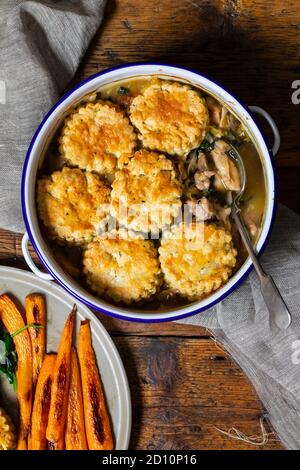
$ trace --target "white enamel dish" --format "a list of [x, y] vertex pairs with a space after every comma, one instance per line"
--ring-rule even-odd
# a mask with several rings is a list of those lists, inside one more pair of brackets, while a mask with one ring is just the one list
[[[78, 330], [81, 319], [90, 319], [91, 325], [93, 346], [101, 376], [114, 433], [116, 450], [128, 450], [131, 430], [131, 403], [129, 387], [125, 371], [120, 357], [112, 340], [102, 325], [85, 305], [77, 302], [78, 309], [76, 329]], [[38, 278], [33, 274], [17, 269], [5, 267], [0, 267], [0, 294], [11, 293], [17, 301], [24, 305], [25, 296], [31, 293], [41, 293], [45, 296], [47, 307], [47, 346], [48, 352], [57, 350], [62, 330], [67, 317], [74, 303], [74, 299], [57, 285]], [[10, 385], [5, 378], [0, 377], [0, 390], [1, 402], [10, 414], [16, 418], [17, 405], [15, 395]]]
[[[267, 112], [260, 108], [255, 106], [247, 108], [223, 88], [211, 80], [195, 72], [182, 68], [158, 64], [135, 64], [122, 66], [102, 72], [87, 79], [66, 95], [52, 108], [37, 130], [30, 145], [24, 166], [22, 182], [22, 201], [23, 215], [27, 233], [25, 234], [22, 245], [23, 253], [28, 264], [37, 275], [48, 280], [54, 279], [67, 291], [74, 297], [92, 308], [115, 317], [133, 321], [152, 322], [176, 320], [204, 311], [223, 299], [233, 291], [249, 273], [252, 268], [252, 264], [249, 258], [226, 284], [206, 298], [188, 305], [156, 311], [146, 311], [121, 307], [111, 304], [96, 297], [85, 289], [64, 272], [54, 259], [48, 246], [41, 234], [36, 211], [35, 196], [36, 174], [42, 162], [45, 149], [55, 132], [70, 109], [80, 102], [84, 96], [97, 90], [102, 86], [113, 82], [139, 76], [145, 76], [154, 75], [185, 82], [198, 87], [215, 96], [219, 101], [228, 106], [231, 110], [246, 127], [249, 134], [259, 153], [262, 162], [267, 192], [267, 199], [264, 218], [260, 235], [256, 247], [258, 254], [263, 250], [270, 232], [275, 210], [276, 192], [273, 157], [277, 153], [280, 142], [278, 130], [274, 122]], [[259, 113], [267, 120], [273, 132], [274, 138], [274, 144], [271, 151], [254, 118], [253, 113]], [[28, 251], [28, 243], [29, 239], [48, 274], [43, 273], [33, 264]]]

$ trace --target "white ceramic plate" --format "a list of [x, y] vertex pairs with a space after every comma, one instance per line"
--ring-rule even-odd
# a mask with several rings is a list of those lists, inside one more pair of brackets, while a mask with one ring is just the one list
[[[77, 302], [78, 309], [77, 320], [77, 330], [82, 319], [89, 319], [91, 323], [93, 345], [96, 355], [112, 422], [117, 450], [124, 450], [128, 449], [131, 430], [131, 406], [130, 393], [127, 379], [121, 359], [112, 340], [105, 329], [91, 311], [81, 303]], [[33, 274], [17, 269], [4, 267], [0, 267], [0, 294], [11, 293], [23, 306], [26, 295], [36, 292], [44, 294], [47, 305], [47, 346], [48, 352], [57, 350], [61, 333], [68, 314], [74, 303], [74, 299], [61, 288], [52, 282], [42, 280]], [[15, 396], [5, 378], [0, 378], [0, 393], [1, 401], [8, 411], [15, 415], [16, 405]]]

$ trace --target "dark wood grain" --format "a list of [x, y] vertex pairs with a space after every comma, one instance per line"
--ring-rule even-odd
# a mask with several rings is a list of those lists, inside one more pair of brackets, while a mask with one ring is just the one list
[[[300, 203], [299, 182], [300, 176], [300, 105], [291, 104], [292, 82], [300, 78], [300, 2], [289, 0], [184, 0], [178, 3], [171, 0], [108, 0], [103, 25], [97, 32], [72, 84], [105, 68], [128, 62], [145, 61], [169, 62], [192, 68], [216, 80], [248, 104], [261, 106], [271, 113], [278, 124], [282, 139], [282, 145], [277, 158], [279, 191], [279, 200], [299, 213]], [[123, 359], [131, 386], [134, 415], [131, 448], [168, 449], [254, 449], [254, 446], [230, 439], [217, 431], [216, 427], [226, 430], [234, 426], [249, 435], [260, 435], [259, 419], [264, 411], [251, 386], [241, 371], [212, 340], [208, 331], [197, 327], [167, 323], [147, 325], [122, 321], [99, 316], [113, 337]], [[0, 230], [0, 263], [26, 269], [21, 250], [21, 235]], [[281, 444], [272, 439], [263, 449], [281, 449]]]
[[169, 62], [192, 68], [211, 77], [230, 90], [247, 104], [263, 106], [272, 115], [278, 124], [282, 137], [282, 146], [277, 160], [280, 166], [300, 166], [300, 159], [298, 151], [300, 144], [300, 105], [294, 106], [291, 99], [292, 92], [291, 85], [294, 80], [300, 79], [300, 9], [299, 2], [290, 0], [184, 0], [178, 3], [171, 0], [124, 0], [118, 1], [108, 0], [105, 23], [96, 35], [77, 76], [77, 80], [108, 67], [127, 62], [144, 61], [156, 61]]
[[[260, 436], [261, 432], [259, 421], [264, 411], [251, 386], [240, 370], [223, 351], [208, 339], [174, 337], [174, 338], [118, 337], [114, 339], [123, 359], [128, 374], [134, 405], [133, 433], [130, 447], [141, 449], [253, 449], [254, 446], [230, 439], [222, 434], [216, 428], [227, 431], [233, 426], [250, 436]], [[269, 443], [259, 448], [266, 449], [281, 449], [275, 435], [271, 435]]]

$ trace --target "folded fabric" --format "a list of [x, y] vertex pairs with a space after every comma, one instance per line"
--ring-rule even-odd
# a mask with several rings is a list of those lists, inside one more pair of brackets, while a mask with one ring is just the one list
[[[105, 0], [56, 0], [48, 1], [2, 0], [0, 6], [0, 43], [1, 57], [0, 80], [0, 213], [1, 227], [17, 231], [23, 231], [20, 197], [19, 198], [22, 167], [29, 142], [37, 125], [62, 92], [72, 77], [92, 37], [101, 23]], [[262, 260], [265, 268], [273, 276], [287, 303], [292, 314], [292, 324], [286, 332], [279, 331], [270, 317], [263, 300], [256, 275], [252, 273], [246, 281], [230, 296], [212, 309], [180, 322], [208, 327], [216, 339], [232, 356], [252, 382], [268, 413], [271, 422], [284, 445], [290, 449], [300, 449], [300, 216], [280, 205], [272, 236]]]
[[276, 220], [269, 244], [261, 259], [263, 265], [266, 271], [272, 275], [291, 312], [292, 318], [292, 324], [286, 331], [282, 331], [277, 328], [268, 312], [264, 303], [256, 273], [252, 272], [246, 281], [232, 294], [219, 304], [207, 311], [181, 321], [183, 323], [192, 324], [206, 327], [211, 330], [216, 340], [228, 351], [250, 379], [265, 407], [272, 424], [283, 444], [289, 449], [300, 449], [300, 216], [283, 206], [279, 205]]
[[20, 189], [22, 168], [28, 146], [35, 129], [41, 120], [55, 102], [75, 73], [79, 63], [93, 36], [101, 23], [106, 0], [27, 0], [0, 0], [0, 46], [1, 56], [0, 79], [0, 172], [1, 176], [0, 193], [0, 213], [1, 227], [16, 231], [23, 231], [20, 197]]

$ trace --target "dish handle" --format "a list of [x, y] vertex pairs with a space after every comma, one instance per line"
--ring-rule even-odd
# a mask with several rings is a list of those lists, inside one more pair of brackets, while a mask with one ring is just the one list
[[29, 252], [29, 246], [28, 248], [29, 238], [27, 232], [25, 232], [24, 236], [23, 236], [21, 245], [22, 247], [22, 252], [25, 260], [27, 264], [30, 268], [34, 274], [35, 274], [40, 278], [44, 280], [53, 280], [53, 278], [50, 274], [42, 272], [41, 270], [37, 268], [33, 261]]
[[251, 111], [251, 112], [256, 113], [260, 115], [265, 118], [269, 125], [273, 133], [274, 141], [272, 148], [272, 152], [275, 157], [277, 155], [280, 145], [280, 134], [277, 126], [275, 122], [268, 112], [263, 109], [263, 108], [256, 106], [248, 106]]

